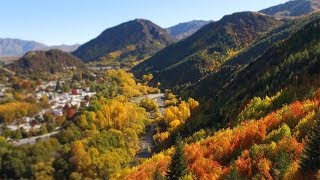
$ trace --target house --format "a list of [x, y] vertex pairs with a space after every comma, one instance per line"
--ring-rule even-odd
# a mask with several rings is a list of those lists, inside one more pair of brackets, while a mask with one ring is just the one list
[[55, 116], [62, 116], [63, 114], [62, 109], [53, 109], [52, 112]]

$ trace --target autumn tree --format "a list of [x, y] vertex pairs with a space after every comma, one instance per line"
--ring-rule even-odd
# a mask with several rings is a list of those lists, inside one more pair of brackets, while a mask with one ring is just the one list
[[143, 74], [142, 79], [144, 83], [145, 84], [149, 84], [147, 83], [153, 79], [153, 75], [151, 74], [146, 74], [148, 75], [144, 75]]
[[43, 108], [47, 108], [51, 105], [49, 105], [49, 100], [48, 96], [44, 95], [43, 95], [40, 100], [40, 106]]
[[156, 111], [158, 107], [158, 105], [156, 101], [152, 99], [144, 98], [140, 101], [139, 105], [144, 108], [148, 111]]
[[67, 119], [71, 119], [75, 116], [76, 112], [74, 109], [71, 108], [67, 110], [67, 114], [66, 115]]
[[166, 179], [165, 176], [161, 175], [161, 174], [157, 169], [153, 176], [153, 179], [156, 180], [165, 180]]

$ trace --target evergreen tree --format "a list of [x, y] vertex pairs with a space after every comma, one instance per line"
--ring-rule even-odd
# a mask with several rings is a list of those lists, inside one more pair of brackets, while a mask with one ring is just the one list
[[61, 84], [59, 80], [56, 82], [55, 92], [56, 90], [56, 92], [62, 89], [61, 86]]
[[168, 179], [173, 180], [177, 180], [181, 178], [187, 174], [188, 173], [187, 166], [187, 162], [185, 157], [183, 148], [184, 146], [182, 139], [180, 135], [178, 135], [176, 139], [175, 146], [176, 149], [175, 152], [172, 157], [171, 163], [170, 170], [168, 174]]
[[319, 168], [320, 170], [320, 118], [318, 118], [315, 124], [311, 130], [305, 147], [304, 153], [300, 161], [300, 168], [302, 172], [311, 171], [316, 172]]

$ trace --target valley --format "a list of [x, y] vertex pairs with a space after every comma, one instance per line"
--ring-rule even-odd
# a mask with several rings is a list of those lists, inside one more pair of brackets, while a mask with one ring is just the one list
[[[95, 36], [90, 35], [92, 39], [78, 45], [48, 46], [42, 43], [10, 38], [0, 38], [0, 95], [0, 179], [70, 179], [181, 180], [224, 179], [229, 180], [256, 179], [311, 180], [320, 178], [320, 3], [316, 0], [293, 0], [257, 11], [233, 12], [214, 20], [194, 20], [163, 27], [148, 19], [139, 18], [116, 24], [107, 18], [108, 27]], [[88, 29], [79, 29], [89, 36]], [[223, 7], [222, 2], [211, 8]], [[87, 22], [83, 16], [82, 22]], [[181, 10], [180, 14], [187, 15]]]

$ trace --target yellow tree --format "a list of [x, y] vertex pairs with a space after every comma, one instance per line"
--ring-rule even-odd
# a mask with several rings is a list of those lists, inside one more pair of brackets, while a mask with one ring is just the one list
[[76, 171], [85, 175], [88, 175], [87, 170], [90, 169], [92, 162], [90, 155], [85, 151], [85, 148], [82, 142], [80, 141], [75, 141], [71, 146], [71, 151], [72, 157], [70, 158], [70, 162], [76, 167]]

